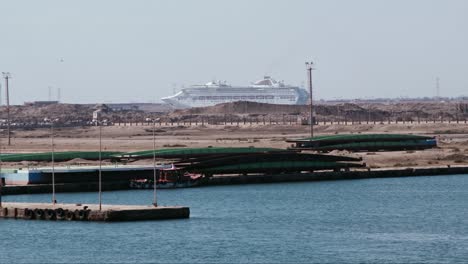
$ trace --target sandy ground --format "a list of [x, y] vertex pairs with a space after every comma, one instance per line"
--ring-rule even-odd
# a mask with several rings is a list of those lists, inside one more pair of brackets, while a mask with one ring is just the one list
[[[390, 167], [406, 167], [444, 165], [468, 165], [468, 124], [439, 124], [401, 124], [321, 125], [315, 127], [315, 135], [358, 133], [408, 133], [437, 136], [440, 148], [421, 151], [412, 151], [357, 153], [349, 153], [353, 156], [361, 156], [369, 167], [375, 168]], [[233, 125], [204, 127], [200, 126], [176, 126], [172, 127], [156, 126], [156, 148], [187, 147], [227, 146], [236, 147], [245, 146], [285, 148], [290, 144], [283, 141], [288, 138], [298, 138], [310, 135], [308, 126], [294, 125], [247, 125], [239, 127]], [[152, 149], [152, 126], [111, 126], [102, 128], [102, 142], [103, 150], [114, 151], [135, 151]], [[94, 127], [84, 128], [63, 128], [55, 130], [55, 151], [95, 151], [99, 149], [98, 128]], [[7, 146], [4, 132], [2, 139], [2, 153], [43, 152], [51, 150], [50, 129], [36, 129], [34, 130], [19, 130], [13, 131], [12, 146]], [[2, 166], [11, 167], [46, 166], [46, 163], [23, 162], [19, 164], [11, 163]], [[94, 162], [75, 160], [64, 163], [63, 165], [76, 164], [96, 164]], [[149, 164], [149, 161], [139, 161], [134, 164]]]

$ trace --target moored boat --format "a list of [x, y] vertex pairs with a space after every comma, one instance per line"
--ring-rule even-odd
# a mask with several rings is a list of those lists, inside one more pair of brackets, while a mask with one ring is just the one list
[[[204, 177], [200, 174], [190, 173], [187, 172], [183, 173], [173, 166], [172, 168], [166, 169], [158, 170], [158, 174], [156, 182], [156, 188], [159, 189], [185, 188], [199, 186], [200, 180]], [[154, 189], [154, 179], [144, 178], [140, 178], [138, 179], [131, 179], [129, 187], [133, 189]]]

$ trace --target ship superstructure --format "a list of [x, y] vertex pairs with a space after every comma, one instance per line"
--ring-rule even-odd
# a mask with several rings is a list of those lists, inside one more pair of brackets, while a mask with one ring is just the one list
[[201, 107], [210, 106], [218, 104], [239, 101], [247, 101], [274, 104], [285, 104], [289, 105], [300, 104], [306, 104], [308, 99], [308, 93], [303, 88], [287, 85], [273, 79], [269, 76], [265, 76], [264, 78], [248, 86], [233, 86], [229, 85], [225, 82], [215, 81], [207, 83], [203, 85], [193, 85], [188, 88], [184, 88], [179, 92], [171, 96], [162, 98], [162, 100], [176, 108], [180, 108]]

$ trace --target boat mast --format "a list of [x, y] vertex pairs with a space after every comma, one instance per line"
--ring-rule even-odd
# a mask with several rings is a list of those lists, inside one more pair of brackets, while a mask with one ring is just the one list
[[157, 195], [156, 191], [157, 187], [157, 180], [156, 161], [156, 155], [155, 151], [156, 147], [155, 134], [155, 120], [153, 117], [153, 189], [154, 187], [153, 196], [153, 206], [155, 207], [159, 206], [157, 204]]
[[102, 125], [99, 118], [98, 120], [97, 120], [97, 121], [99, 132], [99, 162], [98, 181], [99, 179], [98, 187], [99, 191], [98, 195], [99, 203], [99, 211], [103, 210], [102, 209]]
[[55, 159], [54, 155], [55, 150], [54, 141], [54, 119], [51, 119], [51, 129], [50, 127], [51, 133], [51, 157], [52, 175], [52, 205], [55, 205], [56, 203], [55, 176]]

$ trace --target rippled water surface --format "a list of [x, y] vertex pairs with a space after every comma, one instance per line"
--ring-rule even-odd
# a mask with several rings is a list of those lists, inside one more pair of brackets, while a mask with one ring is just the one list
[[[159, 200], [162, 205], [183, 205], [191, 207], [191, 219], [182, 220], [112, 223], [29, 221], [21, 220], [0, 220], [0, 263], [64, 263], [169, 263], [205, 263], [209, 262], [222, 263], [312, 263], [468, 263], [468, 175], [452, 176], [378, 179], [282, 184], [272, 184], [210, 187], [159, 191]], [[137, 191], [104, 192], [103, 198], [105, 203], [120, 204], [151, 204], [152, 191]], [[97, 201], [97, 193], [75, 193], [71, 194], [58, 194], [58, 202], [93, 203]], [[4, 196], [5, 201], [50, 202], [50, 195], [40, 195]]]

